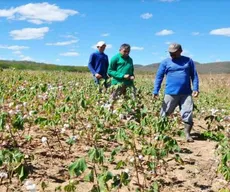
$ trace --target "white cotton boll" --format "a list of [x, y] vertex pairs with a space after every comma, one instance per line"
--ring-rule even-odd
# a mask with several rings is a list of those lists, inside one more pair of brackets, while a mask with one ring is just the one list
[[42, 137], [41, 140], [42, 143], [46, 143], [47, 141], [47, 137]]
[[109, 109], [110, 109], [112, 105], [110, 104], [104, 104], [103, 107]]
[[120, 99], [116, 102], [120, 103], [123, 103], [123, 99]]
[[27, 106], [27, 102], [23, 102], [23, 106], [26, 107]]
[[119, 119], [121, 120], [125, 118], [125, 115], [123, 114], [119, 114]]
[[26, 186], [26, 189], [30, 192], [36, 192], [36, 186], [37, 185], [34, 184]]
[[5, 125], [6, 130], [10, 130], [10, 128], [8, 124]]
[[13, 109], [12, 111], [11, 109], [8, 113], [11, 115], [15, 114], [14, 113]]
[[87, 146], [85, 147], [85, 151], [89, 151], [90, 148]]
[[69, 128], [71, 126], [68, 124], [64, 124], [64, 128]]
[[113, 114], [117, 114], [117, 110], [113, 110], [112, 112]]
[[212, 114], [213, 115], [214, 115], [220, 110], [216, 109], [212, 109], [210, 110]]
[[130, 172], [131, 171], [127, 168], [123, 170], [125, 171], [123, 172], [126, 172], [128, 175]]
[[90, 124], [87, 124], [86, 128], [89, 129], [93, 128], [92, 127], [92, 124], [88, 123]]
[[34, 111], [29, 111], [29, 116], [34, 116], [32, 115], [36, 112]]
[[128, 160], [132, 163], [133, 163], [135, 159], [136, 158], [132, 157]]
[[143, 160], [143, 156], [141, 155], [140, 155], [137, 157], [141, 160]]
[[32, 90], [33, 90], [36, 88], [34, 87], [29, 88]]
[[0, 172], [0, 178], [7, 178], [8, 176], [9, 175], [5, 172]]
[[60, 132], [61, 134], [65, 133], [66, 129], [64, 128], [66, 127], [62, 128]]
[[29, 116], [25, 114], [23, 117], [23, 119], [27, 119], [28, 117]]
[[24, 185], [25, 185], [25, 188], [30, 192], [36, 192], [36, 184], [33, 184], [31, 181], [27, 180]]
[[9, 102], [9, 107], [11, 107], [15, 104], [12, 102], [10, 104]]
[[16, 105], [15, 109], [16, 107], [16, 110], [18, 110], [23, 106], [21, 105]]

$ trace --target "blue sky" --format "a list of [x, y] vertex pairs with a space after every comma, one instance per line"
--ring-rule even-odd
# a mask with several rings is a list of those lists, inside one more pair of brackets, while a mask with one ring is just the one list
[[95, 51], [95, 44], [99, 41], [104, 40], [107, 44], [107, 48], [105, 52], [110, 58], [118, 52], [119, 46], [123, 43], [128, 43], [132, 46], [130, 55], [133, 59], [135, 64], [140, 64], [145, 65], [159, 62], [168, 56], [167, 49], [169, 42], [176, 42], [181, 43], [184, 51], [183, 54], [193, 58], [193, 60], [203, 63], [221, 61], [229, 61], [230, 53], [230, 0], [224, 0], [122, 0], [57, 0], [45, 1], [23, 0], [0, 0], [0, 24], [1, 28], [0, 43], [0, 59], [9, 60], [26, 60], [63, 65], [85, 66], [88, 62], [89, 55]]

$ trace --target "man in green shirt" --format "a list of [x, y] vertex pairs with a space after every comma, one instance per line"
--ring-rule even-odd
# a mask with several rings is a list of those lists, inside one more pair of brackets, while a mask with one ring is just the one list
[[133, 89], [135, 95], [135, 89], [133, 80], [135, 79], [134, 72], [133, 60], [132, 59], [129, 55], [131, 49], [129, 44], [122, 44], [119, 50], [119, 53], [112, 57], [109, 66], [108, 71], [108, 75], [112, 77], [111, 85], [119, 85], [118, 89], [115, 90], [112, 95], [113, 99], [114, 99], [118, 98], [116, 97], [122, 94], [126, 94], [126, 90], [129, 86], [130, 87]]

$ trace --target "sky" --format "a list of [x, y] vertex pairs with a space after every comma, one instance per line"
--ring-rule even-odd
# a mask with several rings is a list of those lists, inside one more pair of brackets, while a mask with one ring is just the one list
[[1, 30], [0, 41], [0, 60], [25, 60], [52, 64], [78, 66], [87, 66], [90, 54], [96, 51], [96, 43], [99, 41], [105, 41], [107, 45], [105, 52], [110, 58], [119, 52], [119, 48], [121, 44], [126, 43], [130, 44], [131, 48], [130, 56], [132, 57], [134, 64], [139, 64], [146, 65], [159, 62], [168, 57], [167, 49], [169, 44], [173, 42], [181, 43], [183, 50], [183, 55], [190, 57], [195, 61], [202, 63], [225, 61], [230, 61], [230, 0], [55, 0], [38, 1], [32, 0], [0, 0], [0, 26]]

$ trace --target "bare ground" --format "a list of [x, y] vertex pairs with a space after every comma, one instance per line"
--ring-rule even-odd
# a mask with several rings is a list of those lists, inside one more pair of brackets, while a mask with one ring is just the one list
[[[160, 192], [212, 192], [210, 191], [216, 192], [223, 187], [229, 187], [224, 179], [216, 172], [218, 165], [218, 158], [215, 152], [215, 150], [217, 143], [213, 141], [206, 140], [200, 137], [201, 126], [203, 122], [197, 120], [193, 131], [194, 143], [190, 143], [184, 142], [183, 138], [176, 138], [182, 150], [181, 155], [183, 162], [179, 163], [177, 162], [169, 156], [167, 160], [167, 168], [160, 173], [155, 179], [160, 183], [161, 183]], [[85, 144], [78, 145], [74, 148], [68, 157], [63, 152], [59, 151], [54, 152], [53, 149], [51, 153], [47, 146], [41, 145], [40, 140], [33, 140], [30, 144], [26, 146], [27, 150], [34, 154], [36, 158], [31, 162], [32, 173], [28, 178], [36, 184], [37, 184], [37, 191], [42, 191], [41, 186], [41, 182], [43, 181], [49, 185], [44, 191], [55, 191], [55, 188], [59, 186], [63, 187], [68, 184], [70, 180], [66, 165], [68, 165], [87, 150]], [[14, 181], [11, 185], [3, 181], [0, 187], [1, 192], [7, 191], [6, 188], [8, 186], [8, 192], [15, 191], [26, 191], [25, 186], [21, 183]], [[77, 191], [86, 192], [92, 188], [92, 183], [80, 182], [77, 186]], [[134, 184], [138, 181], [133, 177], [129, 186], [121, 189], [120, 192], [131, 191], [135, 191], [136, 185]], [[115, 165], [111, 165], [108, 170], [112, 170]], [[38, 146], [35, 151], [29, 151], [34, 149], [34, 146]], [[129, 173], [134, 176], [135, 175], [134, 171]], [[143, 177], [139, 179], [143, 182]], [[41, 135], [36, 138], [40, 138], [43, 136]], [[123, 159], [121, 155], [120, 159]], [[116, 171], [112, 172], [116, 174]], [[54, 148], [54, 146], [50, 147]]]

